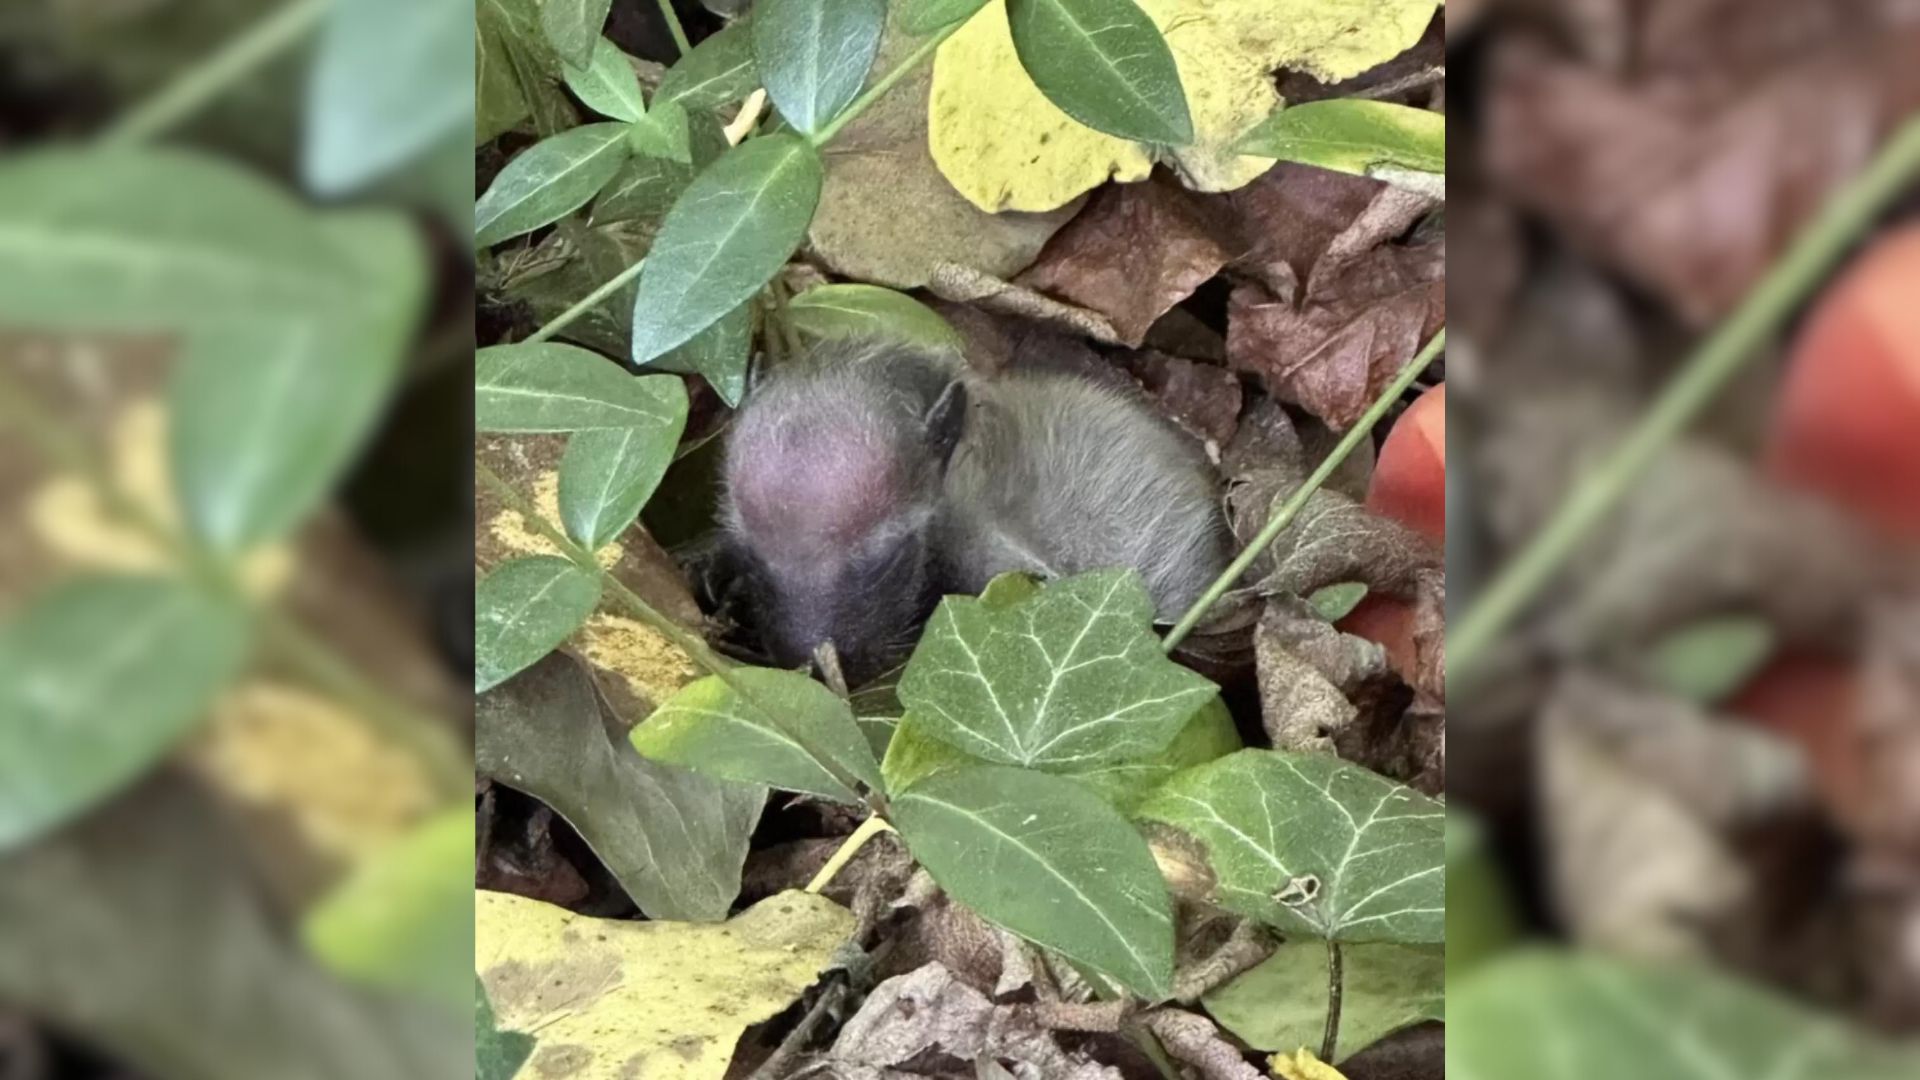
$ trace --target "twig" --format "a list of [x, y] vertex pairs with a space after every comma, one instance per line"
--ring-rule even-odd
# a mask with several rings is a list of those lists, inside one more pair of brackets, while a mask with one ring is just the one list
[[749, 1075], [748, 1080], [778, 1080], [803, 1047], [812, 1040], [825, 1018], [844, 998], [848, 992], [845, 983], [837, 979], [826, 986], [801, 1020], [787, 1035], [769, 1057]]
[[1398, 399], [1401, 394], [1444, 348], [1447, 331], [1441, 329], [1380, 393], [1366, 411], [1320, 464], [1291, 496], [1273, 514], [1263, 529], [1187, 611], [1163, 639], [1163, 651], [1172, 652], [1304, 508], [1312, 496], [1363, 440], [1369, 437], [1373, 428]]
[[586, 296], [540, 327], [525, 339], [525, 343], [534, 343], [544, 341], [600, 304], [638, 276], [642, 271], [646, 261], [643, 257], [591, 292]]
[[1351, 96], [1361, 99], [1377, 100], [1413, 91], [1445, 81], [1446, 67], [1441, 65], [1423, 69], [1390, 81], [1360, 91]]
[[765, 109], [768, 98], [765, 88], [757, 88], [746, 98], [734, 119], [722, 131], [729, 145], [737, 145], [746, 138], [758, 122]]
[[822, 891], [853, 858], [870, 839], [882, 833], [894, 831], [891, 825], [882, 817], [876, 814], [868, 817], [846, 839], [804, 888], [806, 892], [816, 894]]
[[103, 144], [123, 145], [150, 140], [169, 131], [208, 105], [228, 88], [304, 38], [326, 13], [330, 0], [293, 0], [172, 80], [158, 92], [128, 111], [99, 137]]
[[684, 57], [692, 48], [671, 0], [657, 0], [659, 9], [664, 17], [679, 54]]

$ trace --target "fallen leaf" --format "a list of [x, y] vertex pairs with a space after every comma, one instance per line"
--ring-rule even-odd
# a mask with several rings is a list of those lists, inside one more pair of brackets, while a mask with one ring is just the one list
[[996, 1004], [936, 962], [880, 983], [842, 1028], [828, 1056], [839, 1064], [875, 1067], [907, 1066], [932, 1058], [951, 1058], [967, 1061], [993, 1057], [1023, 1063], [1036, 1075], [1061, 1080], [1122, 1080], [1119, 1070], [1061, 1050], [1052, 1032], [1040, 1026], [1024, 1008]]
[[1297, 301], [1317, 278], [1401, 235], [1435, 207], [1434, 201], [1371, 179], [1290, 162], [1280, 162], [1257, 180], [1225, 197], [1241, 249], [1233, 263], [1234, 271], [1257, 279], [1277, 300]]
[[[1299, 513], [1250, 568], [1258, 587], [1263, 593], [1305, 595], [1325, 586], [1347, 582], [1363, 582], [1373, 592], [1412, 599], [1419, 569], [1438, 567], [1442, 554], [1421, 535], [1394, 521], [1371, 513], [1347, 496], [1322, 488], [1312, 493]], [[1259, 533], [1278, 504], [1291, 495], [1298, 483], [1281, 469], [1262, 470], [1238, 479], [1228, 492], [1230, 520], [1236, 539], [1243, 545]]]
[[1277, 596], [1269, 600], [1255, 632], [1255, 651], [1263, 724], [1275, 749], [1333, 753], [1336, 737], [1360, 716], [1363, 701], [1370, 712], [1387, 702], [1396, 682], [1380, 645], [1336, 630], [1309, 604], [1296, 596]]
[[1210, 446], [1209, 455], [1217, 457], [1219, 450], [1231, 442], [1237, 430], [1243, 405], [1243, 392], [1239, 379], [1220, 365], [1196, 361], [1150, 349], [1129, 351], [1115, 357], [1141, 384], [1158, 410]]
[[1202, 1080], [1261, 1080], [1261, 1072], [1246, 1062], [1240, 1049], [1223, 1037], [1215, 1025], [1204, 1017], [1183, 1010], [1157, 1009], [1142, 1018], [1142, 1022], [1161, 1044], [1168, 1055], [1192, 1068]]

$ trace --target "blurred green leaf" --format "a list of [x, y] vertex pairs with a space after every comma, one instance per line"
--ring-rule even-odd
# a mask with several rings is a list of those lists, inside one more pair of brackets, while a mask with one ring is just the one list
[[699, 43], [669, 69], [662, 79], [655, 96], [656, 107], [662, 101], [676, 102], [694, 114], [744, 100], [760, 83], [755, 68], [748, 20], [741, 20], [729, 24]]
[[[1321, 1045], [1328, 1006], [1328, 946], [1322, 941], [1304, 938], [1286, 941], [1265, 961], [1204, 996], [1204, 1007], [1224, 1028], [1256, 1050], [1285, 1052]], [[1386, 943], [1364, 943], [1343, 946], [1342, 1000], [1337, 1061], [1398, 1030], [1428, 1020], [1445, 1020], [1446, 948], [1437, 945], [1411, 946]]]
[[1171, 903], [1152, 853], [1131, 824], [1096, 795], [1072, 781], [1028, 770], [999, 766], [975, 766], [935, 774], [892, 798], [893, 819], [915, 858], [950, 895], [987, 920], [1103, 974], [1151, 1002], [1170, 994], [1174, 949]]
[[1444, 811], [1437, 801], [1359, 766], [1322, 754], [1249, 749], [1188, 770], [1168, 781], [1143, 804], [1135, 816], [1179, 829], [1200, 843], [1217, 878], [1215, 901], [1222, 907], [1288, 933], [1343, 941], [1436, 942], [1444, 940]]
[[1512, 947], [1519, 938], [1517, 917], [1499, 865], [1489, 847], [1481, 823], [1467, 811], [1452, 808], [1447, 812], [1445, 846], [1447, 889], [1446, 935], [1448, 977], [1456, 979], [1484, 961]]
[[1171, 52], [1152, 20], [1131, 0], [1008, 0], [1007, 13], [1015, 49], [1022, 65], [1048, 99], [1073, 118], [1097, 130], [1126, 139], [1161, 145], [1182, 145], [1193, 141], [1193, 128], [1181, 80]]
[[813, 135], [837, 116], [858, 94], [874, 58], [886, 20], [886, 0], [835, 0], [831, 4], [812, 0], [757, 0], [750, 28], [753, 55], [759, 76], [779, 114], [798, 132]]
[[691, 165], [693, 161], [691, 145], [690, 120], [684, 108], [672, 101], [659, 101], [651, 113], [634, 123], [629, 129], [628, 140], [631, 151], [638, 156], [663, 158], [684, 165]]
[[767, 797], [764, 787], [719, 779], [643, 758], [627, 740], [625, 728], [607, 711], [586, 668], [566, 652], [556, 652], [476, 700], [476, 769], [483, 775], [539, 798], [569, 822], [649, 919], [715, 921], [725, 918], [738, 894], [749, 841]]
[[569, 345], [543, 341], [481, 348], [476, 357], [475, 394], [476, 431], [499, 433], [559, 433], [597, 429], [667, 426], [684, 421], [684, 387], [671, 376], [635, 376], [595, 353]]
[[1323, 168], [1365, 175], [1372, 167], [1388, 165], [1435, 173], [1445, 172], [1445, 118], [1440, 113], [1387, 102], [1346, 98], [1311, 102], [1277, 110], [1235, 142], [1235, 150], [1245, 154], [1300, 162]]
[[0, 796], [0, 852], [14, 848], [72, 820], [131, 783], [172, 750], [201, 721], [219, 693], [238, 675], [248, 655], [248, 619], [244, 609], [215, 600], [184, 581], [100, 576], [72, 580], [38, 597], [0, 628]]
[[630, 153], [627, 143], [628, 124], [612, 122], [585, 125], [564, 131], [528, 148], [506, 165], [474, 206], [475, 243], [484, 248], [551, 223], [585, 205], [611, 180]]
[[1369, 590], [1365, 582], [1345, 582], [1326, 586], [1313, 592], [1308, 600], [1318, 614], [1328, 622], [1337, 622], [1353, 611], [1366, 596]]
[[684, 388], [674, 379], [670, 391], [677, 406], [670, 423], [580, 431], [570, 437], [559, 468], [558, 499], [560, 516], [569, 535], [589, 551], [596, 551], [631, 526], [671, 463], [685, 423], [687, 406]]
[[531, 1035], [499, 1029], [483, 983], [475, 976], [473, 993], [475, 997], [475, 1042], [476, 1080], [512, 1080], [531, 1055], [536, 1042]]
[[304, 916], [302, 935], [310, 951], [331, 970], [367, 985], [416, 993], [458, 1007], [466, 1003], [474, 944], [471, 883], [474, 867], [474, 810], [463, 802], [420, 824], [407, 835], [366, 861]]
[[538, 0], [475, 0], [476, 36], [475, 40], [474, 145], [482, 145], [511, 129], [530, 114], [529, 88], [522, 84], [522, 69], [537, 66], [514, 54], [536, 47], [545, 52], [556, 67], [559, 63], [539, 26]]
[[636, 73], [626, 54], [606, 38], [596, 36], [590, 62], [584, 67], [569, 65], [563, 70], [566, 84], [582, 102], [603, 116], [622, 121], [637, 121], [646, 115], [644, 96]]
[[924, 35], [970, 17], [984, 7], [988, 0], [901, 0], [898, 17], [902, 31], [915, 36]]
[[1778, 636], [1769, 622], [1758, 617], [1735, 615], [1704, 619], [1677, 629], [1655, 640], [1646, 658], [1648, 672], [1655, 684], [1680, 698], [1705, 705], [1722, 701], [1747, 682], [1774, 652]]
[[731, 149], [692, 182], [666, 216], [639, 281], [634, 310], [632, 361], [640, 365], [692, 338], [757, 293], [800, 245], [817, 202], [823, 177], [822, 163], [815, 149], [797, 136], [777, 134], [759, 136]]
[[302, 167], [308, 184], [317, 192], [330, 195], [351, 191], [424, 156], [450, 134], [464, 129], [475, 106], [467, 82], [473, 7], [461, 0], [417, 0], [398, 4], [383, 0], [333, 0], [311, 73]]
[[585, 67], [590, 61], [611, 7], [611, 0], [540, 0], [540, 15], [542, 27], [548, 40], [565, 63], [578, 67]]
[[891, 339], [931, 348], [961, 349], [962, 339], [947, 321], [927, 306], [896, 290], [865, 284], [830, 284], [807, 290], [788, 304], [788, 315], [795, 329], [804, 337], [816, 340], [843, 338]]
[[593, 612], [601, 592], [599, 578], [562, 557], [541, 555], [515, 559], [500, 565], [478, 582], [475, 592], [475, 692], [484, 692], [534, 663], [569, 637]]

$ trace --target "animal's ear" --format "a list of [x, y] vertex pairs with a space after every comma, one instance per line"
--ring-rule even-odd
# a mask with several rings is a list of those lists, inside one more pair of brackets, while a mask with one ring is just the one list
[[957, 378], [946, 385], [926, 415], [926, 431], [929, 444], [938, 460], [944, 465], [948, 460], [964, 432], [969, 400], [968, 392], [964, 382]]

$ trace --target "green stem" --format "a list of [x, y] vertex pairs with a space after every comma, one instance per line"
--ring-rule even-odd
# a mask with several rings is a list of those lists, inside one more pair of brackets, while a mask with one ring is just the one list
[[679, 54], [684, 57], [692, 48], [671, 0], [657, 0], [659, 8], [666, 22]]
[[1873, 222], [1920, 177], [1920, 120], [1913, 120], [1897, 132], [1873, 163], [1834, 197], [1740, 305], [1687, 360], [1680, 371], [1613, 452], [1579, 480], [1546, 523], [1484, 591], [1447, 636], [1451, 678], [1457, 680], [1474, 678], [1490, 650], [1578, 547], [1631, 490], [1664, 449], [1672, 443], [1765, 342], [1777, 336], [1792, 315]]
[[927, 58], [968, 20], [960, 20], [937, 31], [897, 65], [856, 98], [825, 126], [811, 136], [809, 140], [816, 148], [825, 145], [847, 124], [857, 117]]
[[546, 340], [571, 323], [597, 306], [640, 275], [646, 260], [642, 258], [626, 268], [567, 309], [540, 327], [526, 339], [524, 343], [533, 343]]
[[159, 136], [193, 116], [237, 82], [303, 39], [322, 20], [330, 5], [329, 0], [293, 0], [169, 82], [159, 92], [131, 109], [101, 135], [101, 143], [123, 145], [147, 141]]
[[1163, 649], [1171, 653], [1188, 635], [1305, 507], [1312, 496], [1356, 448], [1369, 437], [1373, 428], [1401, 395], [1444, 348], [1447, 332], [1442, 328], [1381, 393], [1323, 461], [1273, 514], [1265, 526], [1246, 548], [1217, 578], [1168, 633], [1163, 641]]
[[1336, 1058], [1343, 1001], [1343, 959], [1341, 946], [1336, 940], [1327, 939], [1328, 961], [1328, 1005], [1320, 1059], [1329, 1065], [1334, 1065]]
[[876, 814], [865, 819], [835, 851], [828, 861], [806, 886], [804, 891], [817, 894], [822, 891], [852, 859], [869, 840], [882, 833], [894, 831], [891, 825], [882, 817]]

